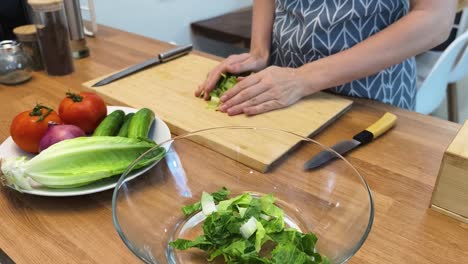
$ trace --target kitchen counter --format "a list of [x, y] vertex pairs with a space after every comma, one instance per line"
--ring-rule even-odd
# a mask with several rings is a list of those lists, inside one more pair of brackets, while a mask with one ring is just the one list
[[193, 33], [204, 36], [208, 38], [246, 48], [250, 48], [251, 33], [252, 7], [248, 7], [236, 11], [212, 18], [194, 22], [190, 25]]
[[[367, 180], [375, 198], [375, 218], [371, 233], [361, 249], [348, 263], [466, 263], [468, 259], [468, 225], [462, 223], [429, 209], [430, 199], [444, 151], [454, 137], [460, 125], [400, 109], [368, 100], [354, 99], [353, 109], [313, 138], [326, 145], [331, 145], [341, 139], [349, 138], [375, 121], [386, 111], [396, 114], [399, 119], [395, 128], [374, 142], [358, 149], [346, 156]], [[0, 263], [71, 263], [139, 263], [138, 259], [126, 248], [113, 227], [111, 212], [111, 191], [79, 197], [56, 198], [25, 195], [2, 186], [0, 194]], [[107, 27], [101, 26], [97, 37], [88, 39], [91, 57], [75, 61], [76, 72], [65, 77], [51, 77], [42, 72], [34, 73], [32, 81], [16, 86], [0, 86], [0, 141], [5, 140], [9, 135], [10, 122], [15, 115], [32, 107], [38, 102], [56, 108], [66, 92], [84, 90], [81, 83], [115, 71], [146, 59], [170, 48], [169, 44]], [[106, 100], [109, 105], [125, 105], [125, 102]]]

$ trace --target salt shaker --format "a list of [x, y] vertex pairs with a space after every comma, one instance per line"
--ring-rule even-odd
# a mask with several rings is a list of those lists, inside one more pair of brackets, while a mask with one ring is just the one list
[[63, 0], [29, 0], [28, 2], [31, 6], [35, 14], [37, 34], [42, 55], [45, 68], [49, 75], [65, 75], [73, 72], [74, 68], [69, 41], [69, 35], [65, 13], [64, 9]]
[[5, 84], [11, 85], [21, 83], [26, 81], [31, 78], [32, 67], [31, 66], [32, 62], [30, 57], [27, 53], [23, 51], [21, 43], [11, 40], [0, 41], [0, 83]]

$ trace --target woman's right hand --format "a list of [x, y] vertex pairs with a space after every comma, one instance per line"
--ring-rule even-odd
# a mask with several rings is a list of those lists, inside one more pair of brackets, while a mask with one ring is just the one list
[[214, 89], [216, 84], [220, 78], [221, 73], [225, 73], [228, 72], [234, 74], [239, 74], [250, 71], [257, 72], [267, 67], [268, 61], [268, 55], [257, 55], [253, 53], [245, 53], [237, 55], [232, 55], [224, 60], [212, 70], [208, 74], [206, 79], [198, 88], [195, 92], [195, 96], [199, 97], [203, 94], [204, 99], [207, 100], [209, 99], [209, 93]]

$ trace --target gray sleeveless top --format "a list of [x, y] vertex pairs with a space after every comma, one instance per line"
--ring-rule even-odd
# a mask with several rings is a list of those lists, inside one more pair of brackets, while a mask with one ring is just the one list
[[[349, 48], [385, 28], [399, 19], [409, 11], [409, 0], [276, 0], [276, 8], [270, 59], [271, 64], [286, 67], [298, 67], [306, 63], [331, 55]], [[390, 67], [374, 75], [330, 89], [334, 92], [345, 95], [372, 99], [407, 109], [414, 109], [416, 92], [416, 68], [414, 58], [410, 58], [396, 65]]]

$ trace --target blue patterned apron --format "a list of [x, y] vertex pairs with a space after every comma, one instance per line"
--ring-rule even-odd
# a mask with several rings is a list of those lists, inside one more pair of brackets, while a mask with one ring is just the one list
[[[304, 64], [339, 52], [349, 48], [387, 27], [409, 12], [409, 0], [276, 0], [276, 8], [270, 59], [271, 64], [286, 67], [299, 67]], [[345, 95], [373, 99], [407, 109], [414, 109], [416, 92], [416, 69], [414, 57], [390, 67], [374, 75], [332, 88], [334, 92]]]

